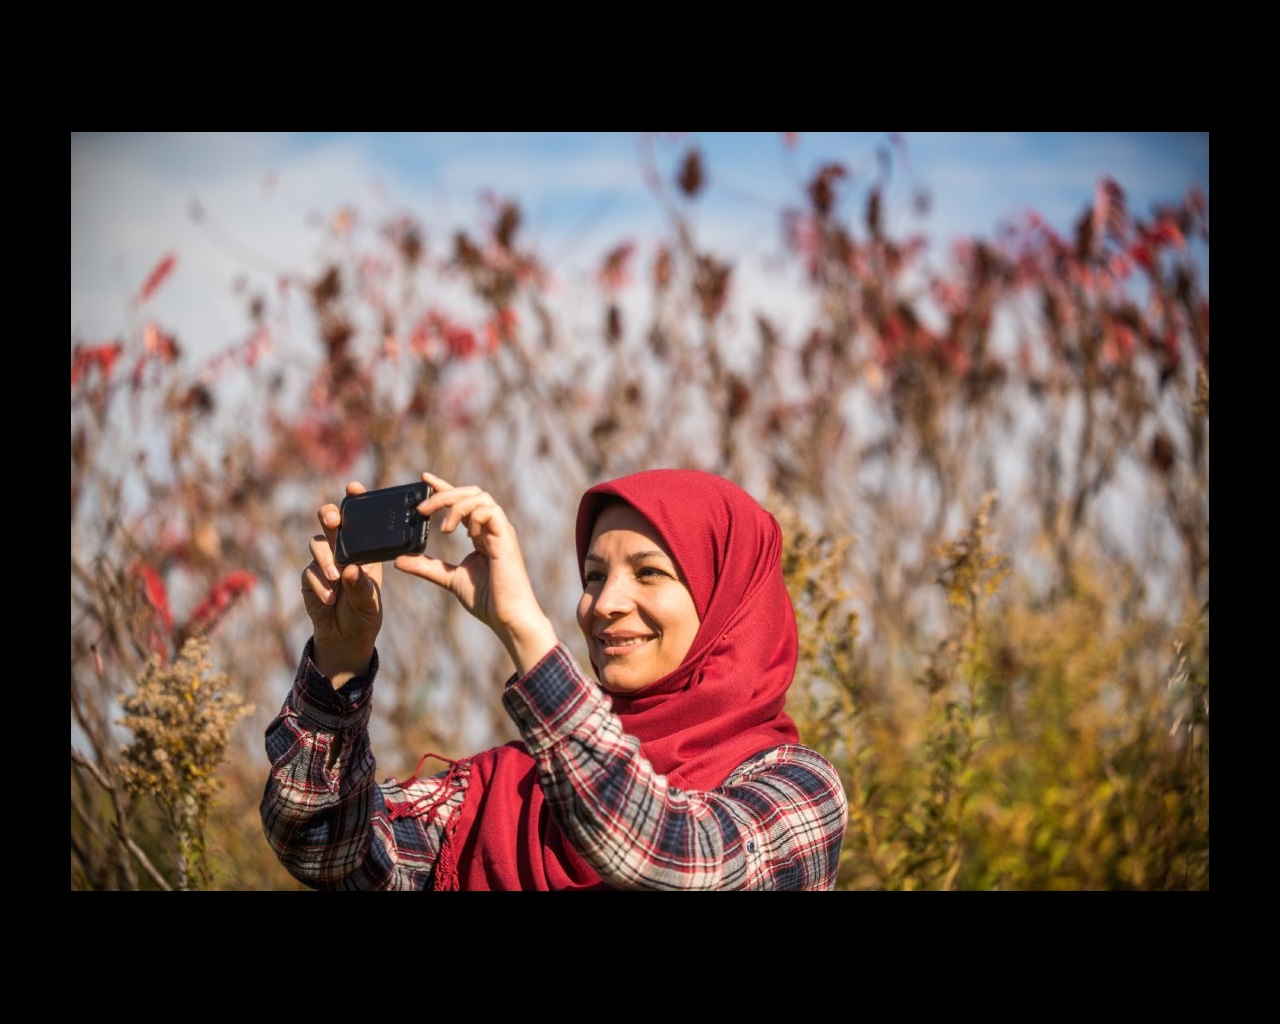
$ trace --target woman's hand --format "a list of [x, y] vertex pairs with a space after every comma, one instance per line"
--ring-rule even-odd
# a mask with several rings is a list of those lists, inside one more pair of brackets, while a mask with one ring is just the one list
[[464, 526], [475, 549], [456, 565], [425, 554], [400, 556], [393, 563], [398, 570], [430, 581], [451, 592], [471, 614], [485, 623], [502, 641], [520, 675], [527, 673], [559, 642], [554, 629], [535, 596], [515, 531], [502, 508], [489, 493], [475, 486], [456, 486], [425, 471], [421, 477], [433, 487], [433, 495], [417, 507], [424, 516], [444, 511], [438, 530], [449, 534]]
[[[302, 572], [302, 591], [307, 612], [313, 624], [315, 665], [338, 689], [354, 676], [367, 674], [383, 619], [381, 595], [383, 570], [380, 564], [336, 566], [334, 558], [336, 532], [341, 520], [339, 506], [329, 503], [319, 509], [318, 516], [322, 532], [312, 537], [310, 544], [312, 560]], [[358, 482], [350, 482], [346, 489], [348, 494], [363, 493], [366, 488]]]

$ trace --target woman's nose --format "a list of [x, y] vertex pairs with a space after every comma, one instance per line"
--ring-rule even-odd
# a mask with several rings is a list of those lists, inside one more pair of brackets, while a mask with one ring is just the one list
[[630, 610], [633, 606], [633, 601], [625, 581], [611, 576], [604, 581], [594, 603], [594, 610], [596, 614], [605, 617], [612, 617]]

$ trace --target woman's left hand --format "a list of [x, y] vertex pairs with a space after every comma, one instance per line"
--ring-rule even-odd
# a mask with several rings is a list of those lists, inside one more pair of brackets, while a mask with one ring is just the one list
[[426, 517], [443, 510], [444, 514], [437, 529], [449, 534], [464, 526], [474, 548], [460, 563], [453, 564], [426, 554], [398, 557], [394, 564], [398, 570], [430, 581], [452, 593], [468, 612], [488, 625], [506, 647], [520, 675], [530, 671], [559, 641], [533, 590], [514, 528], [493, 496], [477, 486], [456, 486], [426, 471], [421, 478], [432, 486], [434, 494], [417, 508]]

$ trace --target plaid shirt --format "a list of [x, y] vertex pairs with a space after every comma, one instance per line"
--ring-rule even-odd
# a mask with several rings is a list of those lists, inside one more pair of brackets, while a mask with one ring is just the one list
[[[585, 677], [562, 644], [525, 677], [511, 680], [502, 699], [537, 764], [544, 795], [573, 845], [610, 886], [622, 889], [736, 889], [833, 890], [848, 816], [846, 797], [836, 770], [823, 756], [801, 745], [783, 745], [750, 758], [712, 792], [686, 791], [669, 785], [639, 752], [639, 741], [625, 733], [597, 684]], [[339, 692], [313, 666], [309, 642], [282, 710], [265, 732], [271, 768], [261, 807], [265, 836], [287, 871], [315, 889], [428, 890], [442, 841], [459, 813], [466, 792], [467, 760], [429, 777], [377, 782], [368, 729], [377, 655], [368, 676], [353, 679]]]

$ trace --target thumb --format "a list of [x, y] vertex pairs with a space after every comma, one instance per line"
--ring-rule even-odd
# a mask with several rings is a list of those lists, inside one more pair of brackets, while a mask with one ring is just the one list
[[379, 582], [360, 565], [354, 564], [342, 568], [342, 583], [347, 596], [353, 607], [361, 611], [376, 611], [379, 604]]
[[447, 589], [457, 567], [441, 559], [424, 554], [422, 555], [403, 555], [396, 558], [394, 566], [398, 571], [421, 578]]

